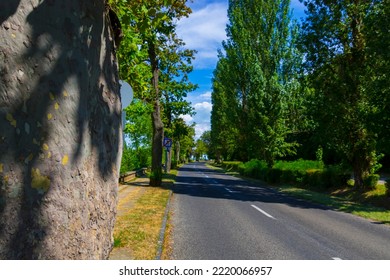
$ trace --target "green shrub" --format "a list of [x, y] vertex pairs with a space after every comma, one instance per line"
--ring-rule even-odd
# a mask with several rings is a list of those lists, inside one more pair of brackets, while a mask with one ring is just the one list
[[323, 181], [323, 176], [324, 172], [319, 170], [307, 170], [304, 177], [303, 182], [302, 182], [305, 187], [308, 187], [313, 189], [317, 189], [319, 190], [324, 188]]
[[149, 148], [145, 148], [133, 149], [128, 147], [124, 147], [122, 155], [122, 159], [121, 164], [120, 173], [123, 174], [127, 172], [139, 169], [145, 167], [151, 166], [151, 157], [150, 150]]
[[228, 171], [239, 171], [239, 165], [242, 163], [238, 161], [225, 161], [223, 162], [222, 162], [221, 166]]
[[281, 182], [286, 183], [296, 183], [294, 172], [293, 170], [283, 170], [282, 174], [281, 175]]
[[386, 192], [386, 196], [390, 197], [390, 179], [387, 179], [385, 182]]
[[324, 171], [322, 175], [321, 181], [322, 181], [321, 187], [325, 188], [323, 189], [328, 189], [336, 187], [341, 187], [347, 185], [347, 183], [350, 178], [350, 174], [345, 172], [340, 166], [328, 166]]
[[283, 170], [279, 169], [271, 168], [273, 169], [268, 169], [268, 171], [266, 173], [266, 181], [270, 183], [279, 183], [281, 182], [281, 178], [282, 176]]
[[301, 184], [301, 186], [304, 182], [304, 179], [306, 175], [306, 170], [295, 170], [294, 173], [294, 177], [296, 182]]
[[300, 170], [305, 171], [310, 169], [316, 169], [320, 170], [323, 169], [323, 163], [319, 161], [317, 161], [298, 159], [300, 160], [292, 161], [278, 161], [274, 164], [273, 168], [276, 168], [286, 170]]
[[239, 164], [238, 166], [238, 170], [240, 174], [245, 176], [264, 180], [266, 175], [267, 169], [267, 165], [265, 161], [255, 160], [251, 160], [248, 162]]
[[350, 174], [345, 172], [341, 166], [329, 166], [325, 169], [321, 161], [300, 160], [294, 161], [277, 161], [271, 169], [267, 167], [266, 161], [254, 160], [244, 163], [237, 164], [237, 169], [241, 175], [258, 179], [274, 184], [275, 183], [297, 184], [306, 187], [323, 190], [346, 185], [348, 180], [350, 178]]
[[371, 174], [365, 178], [363, 182], [364, 186], [370, 189], [374, 189], [376, 186], [379, 180], [380, 176], [377, 174]]

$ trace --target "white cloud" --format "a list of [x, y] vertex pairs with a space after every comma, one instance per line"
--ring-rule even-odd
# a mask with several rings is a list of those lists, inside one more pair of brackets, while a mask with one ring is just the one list
[[211, 129], [209, 121], [208, 123], [202, 123], [198, 124], [198, 122], [195, 127], [195, 137], [196, 139], [200, 138], [200, 137], [204, 132], [209, 130]]
[[193, 118], [192, 116], [187, 114], [188, 115], [180, 115], [179, 117], [183, 119], [187, 124], [192, 123], [194, 119]]
[[205, 102], [195, 104], [194, 107], [197, 112], [204, 113], [210, 113], [212, 109], [212, 104], [209, 102], [203, 101]]
[[205, 93], [200, 95], [199, 97], [206, 100], [211, 100], [211, 93], [212, 95], [211, 91], [209, 91]]
[[181, 19], [178, 23], [177, 32], [180, 38], [182, 38], [186, 44], [186, 47], [190, 49], [194, 49], [198, 51], [194, 64], [198, 68], [213, 68], [217, 60], [217, 49], [221, 47], [221, 42], [226, 39], [226, 34], [225, 30], [227, 22], [227, 2], [213, 3], [203, 6], [203, 8], [193, 12], [188, 18]]
[[196, 113], [197, 114], [193, 117], [193, 121], [190, 123], [194, 122], [196, 123], [195, 128], [195, 138], [198, 139], [205, 131], [210, 130], [210, 117], [212, 108], [212, 104], [210, 102], [204, 101], [205, 102], [196, 103], [194, 106]]
[[193, 106], [196, 112], [196, 113], [193, 117], [189, 115], [180, 115], [181, 118], [189, 125], [195, 123], [195, 138], [198, 139], [205, 131], [210, 130], [210, 119], [212, 107], [212, 103], [205, 101], [197, 103]]

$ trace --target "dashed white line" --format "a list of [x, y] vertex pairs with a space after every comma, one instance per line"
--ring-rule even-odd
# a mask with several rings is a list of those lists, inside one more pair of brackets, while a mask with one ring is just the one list
[[276, 220], [274, 217], [263, 210], [254, 205], [251, 205], [251, 206], [266, 216], [272, 219]]
[[225, 191], [226, 190], [230, 193], [240, 193], [240, 191], [235, 191], [225, 187]]
[[343, 260], [340, 258], [336, 257], [332, 257], [333, 260]]

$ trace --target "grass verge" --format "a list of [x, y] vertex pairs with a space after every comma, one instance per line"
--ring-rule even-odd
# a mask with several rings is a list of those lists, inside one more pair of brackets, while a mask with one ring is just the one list
[[[118, 215], [114, 229], [114, 248], [120, 248], [125, 249], [131, 253], [131, 259], [140, 260], [150, 260], [155, 259], [158, 248], [158, 244], [161, 227], [169, 197], [171, 192], [171, 186], [175, 179], [177, 171], [172, 169], [171, 173], [163, 176], [163, 187], [152, 187], [146, 186], [134, 188], [144, 188], [143, 192], [132, 203], [131, 207], [125, 213]], [[119, 205], [127, 204], [122, 201], [119, 201]]]
[[316, 203], [327, 206], [333, 209], [349, 213], [365, 218], [379, 222], [385, 224], [390, 224], [390, 210], [388, 210], [383, 208], [361, 203], [342, 197], [325, 193], [322, 193], [308, 190], [291, 186], [279, 186], [277, 187], [279, 191], [297, 197]]

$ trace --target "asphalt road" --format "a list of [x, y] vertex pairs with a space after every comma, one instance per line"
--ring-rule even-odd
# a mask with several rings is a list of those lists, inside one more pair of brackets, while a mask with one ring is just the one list
[[180, 169], [174, 189], [174, 194], [172, 204], [173, 213], [172, 217], [173, 229], [173, 258], [180, 260], [202, 260], [243, 259], [310, 260], [347, 259], [351, 260], [390, 259], [390, 227], [348, 214], [336, 211], [284, 195], [267, 186], [253, 183], [231, 176], [226, 175], [209, 168], [203, 163], [196, 162], [186, 165]]

